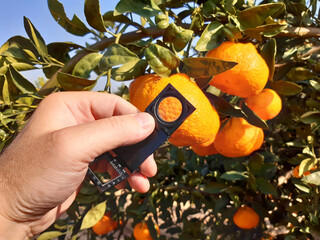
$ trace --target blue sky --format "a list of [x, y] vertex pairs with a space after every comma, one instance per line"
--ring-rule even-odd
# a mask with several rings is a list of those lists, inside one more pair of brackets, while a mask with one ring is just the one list
[[[6, 0], [1, 3], [0, 26], [0, 43], [1, 45], [9, 38], [15, 35], [21, 35], [27, 37], [24, 29], [23, 16], [28, 17], [38, 30], [46, 42], [47, 43], [59, 41], [70, 41], [83, 44], [89, 37], [89, 35], [82, 37], [78, 37], [68, 33], [59, 25], [55, 21], [51, 15], [47, 5], [47, 0], [33, 0], [29, 1], [19, 0]], [[76, 14], [82, 21], [86, 23], [85, 17], [83, 12], [84, 6], [84, 0], [59, 0], [64, 6], [67, 14], [69, 18], [72, 18], [73, 14]], [[100, 0], [100, 6], [102, 14], [109, 10], [113, 10], [118, 1], [116, 0]]]
[[[23, 16], [29, 18], [30, 20], [42, 36], [47, 44], [53, 42], [61, 42], [68, 41], [83, 45], [87, 42], [90, 42], [91, 33], [83, 37], [77, 37], [65, 31], [53, 18], [48, 8], [46, 0], [31, 0], [27, 1], [21, 0], [6, 0], [1, 3], [0, 24], [0, 45], [4, 44], [10, 37], [17, 35], [21, 35], [25, 37], [28, 37], [24, 29]], [[85, 0], [58, 0], [63, 4], [68, 17], [71, 19], [75, 13], [90, 29], [90, 27], [86, 22], [84, 14], [84, 4]], [[113, 10], [119, 0], [100, 0], [100, 8], [102, 14], [108, 11]], [[35, 70], [22, 73], [29, 80], [33, 82], [35, 81], [40, 77], [44, 77], [41, 71]], [[94, 90], [102, 90], [104, 86], [104, 80], [100, 79]]]

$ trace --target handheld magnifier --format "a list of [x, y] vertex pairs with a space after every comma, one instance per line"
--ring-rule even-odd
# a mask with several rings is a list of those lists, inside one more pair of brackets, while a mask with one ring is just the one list
[[[100, 192], [104, 192], [125, 180], [131, 174], [139, 170], [140, 165], [167, 140], [173, 133], [184, 121], [191, 113], [195, 111], [195, 107], [170, 84], [168, 84], [150, 104], [145, 111], [153, 116], [155, 120], [155, 129], [147, 138], [140, 142], [133, 145], [119, 147], [109, 152], [107, 152], [95, 158], [89, 165], [87, 176]], [[163, 118], [159, 111], [159, 106], [167, 98], [176, 98], [181, 104], [181, 115], [169, 120]], [[117, 176], [105, 182], [100, 180], [90, 168], [91, 165], [103, 159], [107, 161], [110, 166], [114, 169], [112, 172], [116, 172]]]

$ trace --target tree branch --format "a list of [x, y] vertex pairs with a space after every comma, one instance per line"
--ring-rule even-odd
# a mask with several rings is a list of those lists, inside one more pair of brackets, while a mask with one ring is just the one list
[[[94, 51], [101, 51], [107, 48], [111, 44], [115, 42], [116, 38], [112, 37], [113, 38], [105, 38], [81, 51], [65, 64], [61, 71], [67, 73], [71, 72], [77, 62], [85, 56], [90, 53]], [[148, 37], [157, 38], [163, 35], [164, 30], [160, 29], [156, 27], [150, 27], [143, 30], [145, 31], [139, 30], [123, 34], [120, 39], [119, 43], [125, 44], [139, 40]], [[300, 37], [305, 38], [320, 37], [320, 29], [318, 28], [293, 27], [288, 27], [287, 29], [277, 35], [277, 37]], [[50, 90], [57, 86], [57, 72], [48, 80], [40, 90], [38, 94], [45, 95], [50, 94]], [[178, 24], [185, 28], [189, 28], [191, 24]]]
[[310, 38], [315, 37], [319, 38], [320, 36], [320, 30], [319, 28], [309, 27], [289, 27], [277, 35], [277, 37], [295, 37], [300, 38], [298, 37], [305, 38]]

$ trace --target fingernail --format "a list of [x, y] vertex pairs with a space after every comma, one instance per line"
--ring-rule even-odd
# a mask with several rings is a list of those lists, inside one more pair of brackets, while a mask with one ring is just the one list
[[149, 128], [151, 124], [152, 125], [154, 121], [154, 120], [152, 116], [150, 114], [142, 112], [143, 113], [139, 113], [135, 115], [136, 118], [139, 122], [141, 126], [141, 127], [145, 128]]

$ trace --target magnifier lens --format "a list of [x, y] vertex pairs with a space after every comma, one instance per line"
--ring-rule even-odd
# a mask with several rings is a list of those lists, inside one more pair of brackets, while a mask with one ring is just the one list
[[182, 104], [179, 99], [178, 99], [174, 97], [170, 96], [161, 100], [161, 101], [158, 107], [158, 114], [161, 119], [166, 122], [173, 122], [177, 120], [180, 116], [182, 112]]

